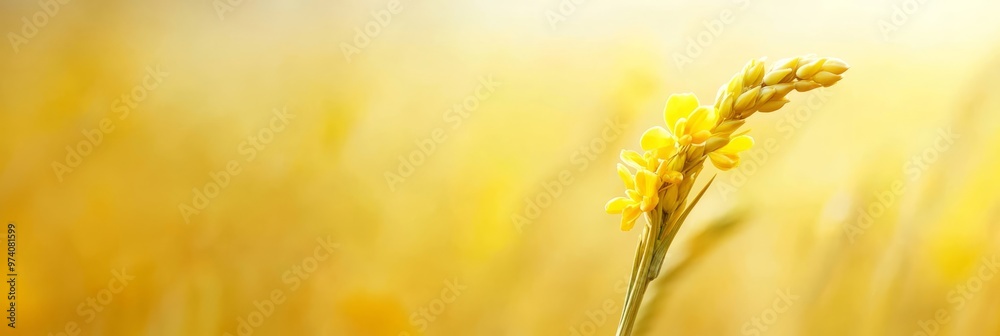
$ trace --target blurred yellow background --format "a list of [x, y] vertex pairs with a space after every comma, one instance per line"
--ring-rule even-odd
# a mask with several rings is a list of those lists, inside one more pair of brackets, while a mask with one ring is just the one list
[[638, 231], [620, 232], [617, 217], [603, 213], [604, 202], [623, 191], [614, 169], [621, 148], [637, 149], [640, 132], [661, 122], [663, 105], [669, 93], [694, 92], [705, 104], [749, 59], [815, 55], [841, 58], [853, 66], [835, 87], [790, 95], [793, 102], [778, 112], [754, 116], [747, 125], [758, 142], [739, 169], [721, 173], [682, 229], [666, 260], [668, 275], [652, 284], [636, 334], [666, 335], [1000, 335], [1000, 176], [1000, 97], [1000, 27], [994, 17], [1000, 5], [989, 1], [639, 1], [550, 0], [540, 1], [112, 1], [9, 1], [0, 4], [0, 24], [7, 42], [0, 54], [0, 218], [17, 226], [17, 327], [0, 329], [3, 335], [611, 335], [616, 328]]

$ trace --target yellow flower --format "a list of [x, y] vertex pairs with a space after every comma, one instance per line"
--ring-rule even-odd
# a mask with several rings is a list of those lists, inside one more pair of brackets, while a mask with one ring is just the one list
[[656, 174], [644, 169], [639, 169], [633, 180], [633, 176], [629, 172], [623, 165], [618, 164], [618, 174], [629, 188], [625, 191], [628, 197], [617, 197], [609, 201], [606, 205], [606, 212], [610, 214], [622, 214], [621, 230], [628, 231], [633, 227], [635, 222], [643, 212], [647, 212], [653, 210], [659, 202], [658, 194], [660, 185], [660, 180]]
[[634, 178], [626, 167], [619, 162], [617, 165], [617, 171], [619, 176], [625, 185], [627, 189], [635, 189], [635, 184], [633, 180]]
[[674, 147], [675, 143], [680, 146], [691, 144], [702, 144], [711, 136], [711, 132], [718, 120], [718, 114], [714, 107], [708, 106], [699, 106], [699, 102], [696, 96], [692, 94], [675, 94], [668, 98], [664, 113], [664, 118], [667, 128], [657, 126], [649, 129], [643, 134], [640, 141], [644, 150], [650, 150]]
[[675, 153], [677, 149], [677, 139], [668, 131], [662, 127], [656, 126], [649, 129], [641, 135], [640, 144], [641, 148], [648, 152], [652, 152], [655, 157], [662, 159], [667, 159]]
[[620, 159], [625, 163], [638, 170], [642, 170], [642, 169], [655, 171], [659, 164], [658, 158], [654, 157], [652, 152], [646, 152], [643, 154], [630, 150], [622, 150], [620, 154]]
[[740, 158], [739, 153], [752, 147], [754, 143], [753, 139], [749, 136], [745, 135], [741, 135], [731, 139], [728, 144], [708, 154], [709, 157], [714, 165], [721, 170], [728, 170], [738, 166], [740, 163]]

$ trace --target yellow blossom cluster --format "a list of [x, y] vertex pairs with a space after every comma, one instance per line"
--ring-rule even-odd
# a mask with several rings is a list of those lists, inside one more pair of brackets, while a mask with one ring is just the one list
[[733, 132], [743, 124], [742, 120], [719, 123], [719, 114], [714, 106], [701, 106], [697, 98], [692, 94], [677, 94], [669, 97], [664, 112], [664, 119], [667, 127], [656, 126], [649, 129], [642, 135], [640, 142], [643, 154], [626, 149], [621, 152], [621, 160], [634, 170], [634, 174], [624, 165], [618, 163], [618, 173], [626, 187], [626, 197], [617, 197], [608, 202], [606, 209], [608, 213], [622, 214], [621, 230], [630, 230], [642, 213], [652, 211], [659, 201], [659, 195], [662, 190], [679, 184], [684, 178], [683, 170], [685, 163], [684, 149], [693, 146], [703, 146], [706, 153], [714, 165], [720, 169], [727, 170], [739, 165], [739, 153], [750, 148], [754, 140], [746, 135], [733, 136]]
[[[606, 205], [607, 213], [622, 215], [621, 229], [628, 231], [642, 214], [661, 208], [655, 220], [680, 219], [678, 212], [685, 203], [693, 181], [701, 169], [706, 158], [721, 170], [730, 170], [740, 165], [740, 153], [752, 147], [754, 142], [750, 136], [735, 132], [745, 123], [745, 119], [756, 112], [766, 113], [776, 111], [790, 101], [784, 97], [792, 91], [804, 92], [836, 84], [849, 66], [839, 59], [805, 56], [783, 59], [774, 63], [770, 69], [766, 69], [763, 60], [752, 60], [724, 86], [720, 89], [714, 105], [702, 105], [693, 93], [677, 94], [668, 97], [663, 114], [665, 125], [650, 128], [643, 133], [640, 140], [642, 153], [625, 149], [621, 153], [621, 159], [625, 164], [618, 163], [618, 172], [626, 187], [626, 196], [613, 198]], [[669, 222], [667, 226], [674, 227], [680, 223]]]

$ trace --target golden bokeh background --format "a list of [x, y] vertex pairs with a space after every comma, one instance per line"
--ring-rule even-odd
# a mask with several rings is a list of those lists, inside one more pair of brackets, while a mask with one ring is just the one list
[[987, 1], [659, 1], [527, 0], [499, 1], [75, 1], [3, 1], [0, 22], [7, 43], [0, 54], [0, 218], [17, 226], [17, 327], [0, 329], [6, 335], [613, 335], [639, 229], [621, 233], [617, 217], [603, 213], [603, 203], [623, 191], [614, 169], [621, 148], [637, 149], [639, 134], [662, 121], [663, 104], [670, 93], [695, 92], [705, 104], [747, 60], [815, 54], [843, 59], [853, 66], [835, 87], [790, 95], [793, 102], [776, 113], [757, 115], [747, 124], [758, 143], [739, 169], [721, 173], [684, 226], [667, 258], [667, 274], [651, 285], [637, 335], [1000, 335], [1000, 190], [1000, 97], [1000, 28], [994, 17], [1000, 5]]

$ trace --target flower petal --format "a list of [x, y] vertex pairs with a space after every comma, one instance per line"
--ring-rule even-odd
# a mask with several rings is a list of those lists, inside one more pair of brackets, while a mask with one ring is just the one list
[[640, 144], [642, 149], [647, 151], [665, 147], [673, 146], [676, 142], [672, 134], [663, 127], [656, 126], [649, 129], [643, 133], [640, 140]]
[[645, 172], [641, 169], [637, 171], [635, 177], [636, 189], [637, 193], [640, 197], [646, 194], [644, 189], [646, 188], [647, 175], [642, 172]]
[[625, 185], [627, 189], [634, 189], [635, 187], [634, 182], [634, 178], [625, 166], [618, 162], [617, 167], [618, 174], [621, 179]]
[[716, 151], [723, 154], [735, 154], [746, 150], [752, 147], [754, 143], [753, 138], [747, 135], [741, 135], [731, 139], [729, 143]]
[[622, 213], [621, 230], [624, 231], [628, 231], [632, 229], [634, 225], [636, 220], [641, 216], [642, 212], [637, 205], [631, 205], [624, 208]]
[[659, 164], [659, 160], [656, 155], [656, 151], [647, 151], [642, 155], [646, 163], [645, 169], [647, 170], [654, 171]]
[[733, 168], [738, 166], [740, 162], [739, 156], [734, 154], [725, 154], [717, 152], [713, 152], [708, 154], [708, 155], [714, 166], [721, 170], [729, 170]]
[[710, 131], [715, 127], [718, 120], [718, 115], [716, 111], [713, 107], [707, 107], [703, 106], [698, 108], [693, 112], [691, 117], [688, 122], [688, 126], [691, 134], [703, 131]]
[[631, 200], [625, 197], [615, 197], [605, 204], [605, 208], [606, 212], [610, 214], [618, 214], [622, 213], [625, 208], [630, 205], [635, 204]]
[[690, 145], [693, 141], [693, 137], [690, 135], [685, 135], [681, 136], [678, 141], [679, 146], [685, 146]]
[[[659, 148], [653, 151], [652, 152], [652, 156], [658, 159], [663, 160], [667, 160], [671, 159], [673, 155], [677, 154], [677, 149], [676, 144], [666, 147]], [[657, 166], [661, 165], [658, 162]]]
[[636, 189], [640, 195], [646, 197], [654, 195], [658, 192], [659, 177], [654, 173], [647, 170], [640, 170], [636, 176]]
[[711, 135], [710, 131], [706, 130], [702, 130], [700, 131], [695, 132], [691, 135], [692, 139], [691, 142], [694, 144], [701, 144], [705, 142], [710, 138], [711, 138]]
[[636, 191], [632, 189], [628, 189], [627, 191], [626, 189], [626, 197], [627, 195], [629, 199], [631, 199], [633, 203], [637, 203], [641, 202], [642, 196]]
[[690, 92], [685, 94], [674, 94], [669, 97], [665, 108], [664, 117], [665, 122], [668, 129], [673, 129], [676, 123], [679, 119], [688, 117], [700, 104], [696, 96]]
[[634, 151], [628, 150], [622, 150], [620, 154], [621, 160], [626, 164], [636, 169], [641, 169], [645, 167], [647, 163], [643, 156], [638, 153]]
[[663, 179], [665, 183], [676, 184], [680, 183], [683, 179], [684, 175], [679, 172], [673, 171], [668, 171], [663, 174], [662, 179]]
[[[689, 120], [685, 117], [684, 117], [677, 120], [673, 127], [673, 134], [679, 139], [677, 140], [683, 139], [685, 135], [689, 135], [688, 132], [688, 124]], [[681, 143], [682, 147], [685, 144]]]
[[652, 194], [654, 195], [647, 197], [643, 197], [643, 199], [640, 203], [640, 210], [644, 212], [648, 212], [653, 210], [658, 204], [659, 200], [656, 194]]

